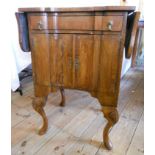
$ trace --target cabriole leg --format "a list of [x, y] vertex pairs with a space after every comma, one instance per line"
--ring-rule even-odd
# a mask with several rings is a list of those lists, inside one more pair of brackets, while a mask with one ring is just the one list
[[65, 106], [65, 92], [63, 87], [60, 87], [61, 99], [60, 106]]
[[43, 108], [44, 107], [46, 103], [47, 97], [36, 97], [33, 101], [32, 105], [35, 111], [37, 111], [41, 116], [43, 120], [43, 124], [41, 128], [39, 129], [38, 133], [39, 135], [43, 135], [47, 130], [48, 126], [48, 120], [46, 116], [45, 112]]
[[118, 112], [116, 107], [103, 107], [102, 110], [104, 114], [104, 116], [107, 120], [108, 121], [103, 131], [103, 139], [105, 147], [109, 150], [113, 149], [112, 148], [112, 144], [109, 138], [109, 133], [112, 128], [118, 121], [119, 117]]

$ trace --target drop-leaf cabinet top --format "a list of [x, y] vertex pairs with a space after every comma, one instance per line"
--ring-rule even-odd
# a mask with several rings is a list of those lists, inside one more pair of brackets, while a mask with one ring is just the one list
[[32, 59], [33, 76], [35, 97], [33, 104], [33, 108], [43, 117], [43, 125], [38, 134], [43, 134], [47, 131], [48, 123], [46, 115], [43, 108], [45, 105], [48, 94], [58, 89], [60, 90], [62, 99], [61, 105], [65, 106], [65, 92], [63, 88], [84, 90], [89, 92], [94, 97], [96, 97], [101, 104], [103, 113], [108, 122], [103, 133], [104, 143], [107, 149], [111, 149], [112, 147], [109, 137], [109, 132], [111, 128], [118, 120], [117, 104], [118, 100], [123, 53], [125, 47], [125, 57], [130, 59], [133, 49], [139, 16], [139, 12], [135, 12], [135, 7], [131, 6], [105, 6], [101, 7], [59, 8], [20, 8], [16, 14], [19, 31], [19, 43], [24, 52], [31, 51]]

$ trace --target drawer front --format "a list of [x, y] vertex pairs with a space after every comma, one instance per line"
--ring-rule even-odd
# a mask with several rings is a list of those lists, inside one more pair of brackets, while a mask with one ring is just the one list
[[41, 29], [45, 30], [43, 29], [48, 29], [48, 16], [43, 16], [45, 15], [41, 16], [37, 16], [33, 15], [34, 16], [30, 15], [29, 18], [29, 26], [31, 30], [43, 30]]
[[32, 29], [41, 30], [49, 29], [58, 30], [93, 30], [94, 26], [94, 16], [70, 16], [58, 16], [54, 15], [52, 16], [48, 16], [42, 15], [44, 16], [31, 16], [29, 17], [30, 27], [31, 31]]
[[95, 16], [95, 30], [111, 31], [120, 31], [122, 30], [123, 20], [123, 16], [113, 16], [107, 15], [109, 16]]

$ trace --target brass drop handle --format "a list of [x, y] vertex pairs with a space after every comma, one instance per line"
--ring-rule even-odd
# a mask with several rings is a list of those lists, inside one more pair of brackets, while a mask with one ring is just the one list
[[37, 24], [39, 30], [42, 30], [43, 29], [43, 25], [42, 21], [39, 21]]
[[113, 23], [114, 22], [110, 20], [108, 23], [108, 30], [111, 31], [112, 29]]

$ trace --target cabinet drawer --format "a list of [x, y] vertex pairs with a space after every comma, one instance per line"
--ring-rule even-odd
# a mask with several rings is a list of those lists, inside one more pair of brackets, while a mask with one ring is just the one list
[[121, 31], [122, 29], [123, 20], [123, 16], [113, 16], [107, 15], [109, 16], [95, 16], [95, 30], [111, 31]]
[[61, 30], [93, 30], [94, 20], [94, 16], [70, 16], [63, 16], [51, 15], [49, 16], [43, 15], [41, 16], [30, 16], [29, 19], [30, 24], [30, 29], [42, 30], [46, 29]]

